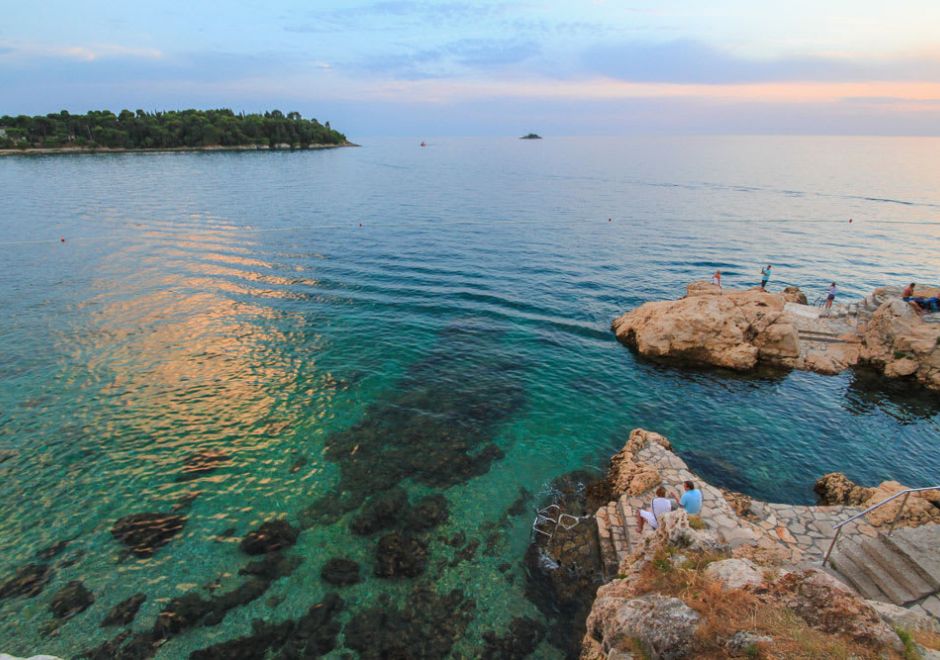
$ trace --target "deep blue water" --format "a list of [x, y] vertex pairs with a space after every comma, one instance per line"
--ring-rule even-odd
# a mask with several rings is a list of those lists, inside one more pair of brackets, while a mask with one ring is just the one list
[[[336, 520], [311, 522], [292, 552], [305, 561], [259, 599], [230, 611], [220, 625], [189, 629], [161, 647], [159, 657], [172, 658], [250, 632], [250, 620], [295, 618], [330, 590], [318, 574], [327, 557], [340, 555], [359, 560], [368, 579], [343, 591], [345, 624], [386, 594], [400, 603], [419, 582], [460, 591], [476, 603], [474, 618], [451, 652], [473, 656], [486, 630], [502, 632], [512, 616], [541, 617], [525, 597], [519, 560], [527, 544], [530, 515], [503, 517], [522, 489], [538, 494], [554, 478], [573, 469], [599, 470], [636, 425], [663, 432], [694, 469], [714, 483], [776, 501], [811, 502], [814, 479], [836, 469], [865, 484], [891, 478], [914, 486], [937, 482], [940, 464], [937, 396], [853, 372], [834, 377], [803, 373], [744, 376], [709, 370], [683, 370], [647, 363], [618, 344], [609, 331], [610, 319], [645, 301], [680, 296], [686, 283], [721, 268], [725, 286], [752, 286], [765, 262], [776, 266], [771, 288], [797, 284], [813, 299], [835, 279], [845, 300], [885, 284], [939, 281], [940, 174], [938, 138], [696, 138], [496, 140], [375, 141], [361, 148], [314, 152], [98, 155], [0, 158], [0, 300], [5, 312], [0, 323], [0, 581], [57, 541], [69, 540], [42, 595], [0, 599], [0, 652], [72, 654], [114, 636], [97, 625], [111, 606], [139, 590], [149, 594], [133, 628], [147, 630], [168, 600], [218, 579], [229, 585], [246, 557], [219, 532], [234, 528], [236, 539], [273, 516], [299, 523], [315, 502], [328, 508], [398, 485], [414, 499], [432, 492], [446, 496], [451, 518], [430, 537], [431, 568], [422, 578], [389, 580], [371, 576], [376, 537], [356, 537], [347, 529], [356, 507]], [[161, 511], [195, 493], [183, 533], [149, 559], [128, 557], [109, 532], [116, 519], [144, 511]], [[97, 596], [94, 605], [49, 634], [49, 600], [58, 588], [78, 578]], [[460, 532], [490, 536], [499, 530], [488, 551], [450, 567], [454, 551], [442, 540]], [[222, 456], [216, 470], [186, 476], [194, 455]]]

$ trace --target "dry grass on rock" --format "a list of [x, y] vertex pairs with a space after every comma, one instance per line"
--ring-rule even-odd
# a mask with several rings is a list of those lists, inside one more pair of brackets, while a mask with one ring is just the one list
[[[719, 583], [707, 579], [704, 574], [705, 567], [712, 562], [728, 558], [726, 553], [689, 553], [679, 557], [672, 549], [660, 551], [642, 568], [631, 590], [638, 595], [653, 592], [679, 598], [702, 617], [697, 633], [696, 658], [720, 658], [737, 657], [760, 658], [816, 658], [850, 659], [902, 658], [894, 649], [864, 645], [844, 637], [822, 632], [811, 627], [793, 611], [757, 593], [742, 589], [726, 589]], [[730, 649], [727, 642], [740, 630], [774, 639], [771, 643], [754, 643], [742, 649]], [[915, 633], [915, 640], [927, 647], [936, 640], [923, 638], [930, 633]]]

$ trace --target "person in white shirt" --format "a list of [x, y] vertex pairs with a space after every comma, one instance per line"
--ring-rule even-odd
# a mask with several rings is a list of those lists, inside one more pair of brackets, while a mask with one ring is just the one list
[[655, 492], [656, 496], [652, 501], [650, 510], [638, 509], [636, 515], [636, 520], [638, 533], [642, 533], [645, 524], [648, 523], [652, 529], [657, 529], [659, 525], [659, 518], [663, 515], [673, 510], [673, 501], [666, 497], [666, 491], [664, 487], [660, 485]]

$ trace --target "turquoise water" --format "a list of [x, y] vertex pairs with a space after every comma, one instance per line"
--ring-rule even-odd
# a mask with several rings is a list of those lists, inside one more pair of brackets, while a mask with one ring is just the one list
[[[836, 469], [865, 484], [891, 478], [916, 486], [936, 482], [940, 463], [937, 397], [854, 372], [834, 377], [803, 373], [750, 376], [672, 369], [643, 361], [615, 342], [609, 320], [644, 301], [680, 295], [686, 282], [722, 268], [727, 287], [755, 285], [762, 262], [776, 265], [771, 288], [796, 283], [812, 298], [836, 279], [845, 300], [884, 284], [938, 281], [940, 220], [938, 138], [744, 138], [499, 140], [378, 141], [357, 149], [288, 153], [141, 154], [0, 159], [0, 299], [6, 312], [0, 325], [0, 581], [56, 542], [68, 540], [41, 595], [0, 599], [0, 651], [74, 655], [117, 634], [98, 625], [111, 606], [138, 591], [148, 594], [132, 628], [147, 631], [170, 599], [214, 583], [233, 587], [246, 560], [237, 541], [265, 520], [280, 516], [306, 527], [290, 554], [304, 559], [297, 569], [215, 626], [197, 626], [168, 640], [157, 656], [170, 659], [251, 632], [251, 621], [295, 619], [332, 590], [319, 576], [326, 559], [341, 555], [359, 561], [365, 581], [342, 589], [344, 625], [387, 595], [401, 607], [417, 584], [458, 591], [476, 606], [450, 653], [477, 656], [485, 631], [502, 633], [515, 615], [543, 620], [526, 593], [522, 566], [531, 515], [506, 514], [522, 489], [538, 495], [557, 476], [574, 469], [600, 470], [636, 425], [665, 433], [692, 467], [713, 482], [776, 501], [811, 502], [814, 478]], [[449, 520], [429, 534], [429, 567], [422, 577], [387, 579], [371, 575], [377, 536], [355, 536], [347, 528], [365, 496], [400, 485], [411, 499], [442, 492], [450, 506]], [[194, 494], [183, 532], [150, 558], [129, 557], [109, 531], [118, 517], [165, 510]], [[49, 600], [59, 588], [78, 578], [96, 596], [95, 604], [50, 632]], [[447, 540], [462, 530], [482, 544], [472, 558], [459, 562]], [[195, 454], [221, 457], [210, 472], [187, 473]], [[543, 641], [538, 657], [561, 655]]]

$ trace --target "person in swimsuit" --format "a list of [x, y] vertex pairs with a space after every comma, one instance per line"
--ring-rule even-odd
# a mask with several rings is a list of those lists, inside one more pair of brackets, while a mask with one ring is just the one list
[[825, 310], [830, 310], [834, 300], [837, 290], [836, 283], [832, 282], [829, 288], [825, 305]]

